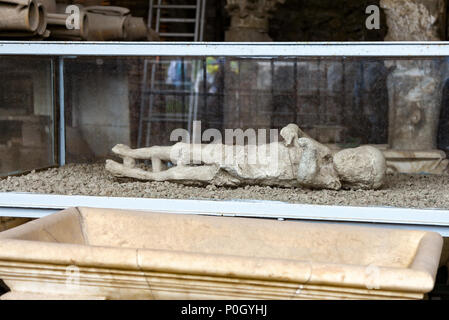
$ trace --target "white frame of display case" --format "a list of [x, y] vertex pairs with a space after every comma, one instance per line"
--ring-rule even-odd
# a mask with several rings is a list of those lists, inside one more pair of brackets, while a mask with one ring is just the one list
[[351, 57], [403, 57], [403, 58], [449, 56], [449, 42], [312, 42], [308, 43], [300, 42], [275, 42], [255, 43], [237, 42], [233, 43], [227, 42], [52, 42], [42, 41], [38, 42], [22, 41], [0, 41], [0, 55], [27, 55], [50, 56], [182, 56], [186, 57], [205, 56], [262, 57], [340, 57], [344, 56]]
[[[80, 206], [173, 212], [181, 214], [198, 214], [266, 218], [300, 220], [319, 222], [330, 222], [350, 224], [362, 224], [366, 226], [416, 229], [437, 232], [449, 238], [449, 210], [433, 209], [414, 209], [383, 207], [359, 207], [308, 205], [269, 201], [234, 200], [230, 201], [151, 199], [138, 198], [75, 196], [6, 192], [0, 194], [0, 216], [38, 218], [69, 207]], [[43, 42], [0, 41], [0, 56], [54, 56], [58, 57], [95, 56], [182, 56], [186, 57], [205, 56], [222, 56], [254, 58], [305, 57], [393, 57], [402, 58], [425, 57], [449, 57], [449, 42], [392, 42], [298, 43], [294, 42], [282, 43], [220, 43], [184, 42]], [[64, 70], [63, 59], [60, 59], [59, 67], [61, 96], [59, 118], [63, 120], [64, 107], [63, 92], [63, 80]], [[60, 139], [60, 164], [64, 164], [65, 148], [64, 139]], [[64, 137], [64, 121], [60, 121], [59, 134]]]
[[93, 196], [41, 194], [8, 192], [0, 193], [0, 216], [31, 218], [39, 218], [70, 207], [88, 207], [113, 209], [148, 210], [184, 214], [194, 214], [275, 219], [341, 223], [377, 227], [397, 228], [438, 232], [443, 236], [449, 237], [449, 210], [433, 209], [415, 209], [384, 207], [364, 207], [297, 204], [275, 201], [241, 200], [220, 201], [208, 200], [184, 200]]

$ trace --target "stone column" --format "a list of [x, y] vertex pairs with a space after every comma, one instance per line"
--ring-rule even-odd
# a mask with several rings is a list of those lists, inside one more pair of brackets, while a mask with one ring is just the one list
[[[427, 159], [434, 150], [436, 161], [441, 161], [441, 152], [437, 151], [437, 132], [442, 98], [443, 70], [443, 62], [439, 59], [414, 59], [408, 60], [388, 60], [384, 62], [390, 71], [387, 82], [389, 101], [389, 147], [394, 150], [401, 151], [415, 151], [411, 153], [404, 152], [404, 157], [411, 161], [419, 162], [420, 152], [424, 152]], [[440, 34], [444, 27], [441, 18], [445, 10], [445, 0], [381, 0], [380, 5], [385, 11], [388, 28], [388, 33], [384, 41], [437, 41], [441, 39]], [[414, 159], [408, 159], [410, 154], [414, 154]], [[405, 57], [408, 52], [404, 52]]]
[[229, 28], [225, 35], [225, 41], [242, 42], [260, 42], [273, 41], [268, 35], [269, 23], [269, 19], [275, 10], [277, 4], [284, 3], [286, 0], [227, 0], [226, 9], [231, 17], [231, 23]]
[[437, 41], [441, 40], [441, 36], [444, 29], [444, 24], [445, 0], [380, 0], [380, 5], [383, 9], [385, 13], [388, 27], [388, 33], [384, 40], [387, 41]]

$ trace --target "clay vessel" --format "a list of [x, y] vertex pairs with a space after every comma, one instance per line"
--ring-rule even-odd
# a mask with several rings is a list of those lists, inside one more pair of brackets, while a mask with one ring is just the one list
[[30, 0], [27, 5], [0, 2], [0, 31], [12, 31], [16, 32], [19, 31], [32, 32], [36, 31], [39, 25], [39, 15], [38, 6], [35, 0]]

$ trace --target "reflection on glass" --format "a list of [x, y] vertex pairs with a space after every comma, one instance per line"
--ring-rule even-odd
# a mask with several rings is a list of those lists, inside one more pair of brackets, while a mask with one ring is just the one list
[[351, 146], [362, 144], [388, 144], [388, 99], [387, 78], [389, 71], [383, 59], [375, 58], [354, 59], [340, 58], [316, 58], [276, 59], [209, 57], [188, 58], [178, 57], [149, 57], [145, 58], [82, 58], [65, 60], [67, 147], [69, 162], [89, 162], [106, 158], [115, 144], [122, 143], [135, 147], [174, 144], [170, 139], [170, 133], [177, 128], [183, 128], [192, 133], [193, 121], [201, 121], [201, 131], [213, 128], [222, 131], [226, 129], [279, 129], [290, 123], [296, 123], [313, 137], [323, 143]]
[[55, 164], [53, 136], [53, 109], [52, 68], [50, 59], [38, 59], [11, 57], [1, 57], [0, 62], [0, 147], [1, 152], [0, 159], [0, 176], [51, 166]]
[[[446, 58], [320, 57], [273, 58], [201, 57], [64, 57], [64, 89], [66, 158], [68, 166], [0, 182], [0, 190], [48, 193], [161, 198], [205, 198], [230, 199], [243, 198], [289, 201], [301, 203], [391, 206], [429, 208], [449, 208], [449, 203], [446, 190], [449, 161], [446, 154], [449, 150], [449, 70]], [[223, 139], [219, 142], [236, 144], [238, 140], [226, 141], [226, 130], [242, 129], [264, 134], [263, 129], [279, 130], [291, 123], [296, 124], [310, 136], [330, 148], [332, 153], [363, 145], [371, 145], [381, 150], [386, 160], [388, 177], [384, 189], [367, 192], [365, 197], [348, 189], [330, 195], [324, 192], [281, 188], [265, 192], [206, 188], [186, 189], [173, 184], [136, 181], [121, 183], [105, 170], [105, 159], [121, 160], [110, 150], [117, 144], [124, 144], [133, 149], [154, 146], [171, 146], [180, 140], [179, 128], [190, 134], [190, 142], [207, 144], [213, 141], [202, 139], [207, 129], [214, 129]], [[1, 60], [3, 81], [0, 85], [1, 126], [0, 143], [4, 151], [0, 157], [3, 175], [53, 164], [51, 63], [44, 59], [6, 58]], [[137, 161], [137, 165], [150, 170], [151, 161]], [[39, 181], [30, 188], [27, 178]], [[169, 169], [174, 163], [164, 163]], [[274, 141], [266, 136], [264, 142]], [[247, 144], [250, 139], [246, 136], [243, 140]]]

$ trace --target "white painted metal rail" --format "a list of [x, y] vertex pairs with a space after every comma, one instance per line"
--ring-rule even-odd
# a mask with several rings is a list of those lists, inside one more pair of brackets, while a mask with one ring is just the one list
[[312, 42], [308, 43], [300, 42], [253, 43], [205, 42], [56, 42], [38, 41], [34, 42], [8, 41], [0, 41], [0, 55], [23, 55], [68, 56], [181, 56], [185, 57], [202, 56], [227, 56], [250, 57], [329, 57], [336, 56], [359, 57], [437, 57], [449, 56], [449, 42], [326, 42]]
[[5, 192], [0, 194], [0, 216], [38, 218], [58, 211], [65, 208], [78, 206], [89, 207], [118, 209], [145, 210], [183, 214], [194, 214], [228, 216], [262, 218], [287, 219], [320, 222], [333, 222], [351, 224], [362, 224], [378, 227], [389, 227], [433, 231], [438, 232], [444, 236], [449, 236], [449, 210], [411, 209], [383, 207], [363, 207], [331, 206], [296, 204], [274, 201], [256, 201], [246, 200], [222, 201], [200, 200], [182, 200], [88, 196], [76, 196], [41, 194]]

